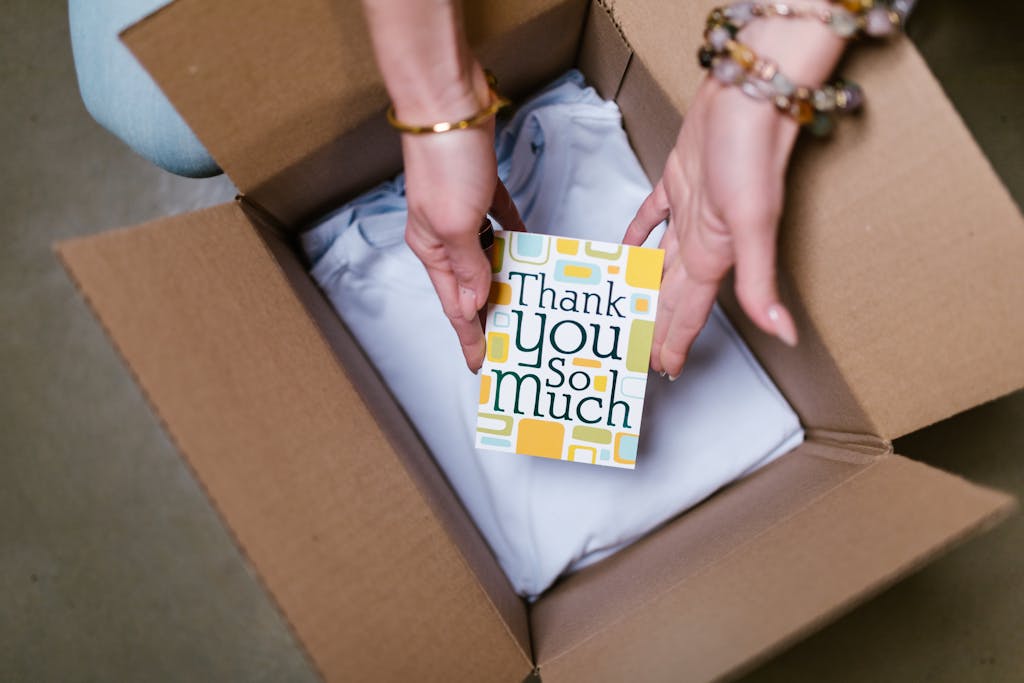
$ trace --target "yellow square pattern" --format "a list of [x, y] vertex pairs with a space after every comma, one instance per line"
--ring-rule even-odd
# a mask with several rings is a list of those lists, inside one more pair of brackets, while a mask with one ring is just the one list
[[574, 239], [569, 239], [561, 238], [556, 240], [556, 249], [559, 254], [574, 255], [578, 253], [579, 245], [579, 241]]
[[589, 446], [571, 445], [569, 448], [568, 460], [572, 461], [592, 464], [596, 463], [597, 449]]
[[507, 305], [511, 303], [512, 293], [512, 288], [508, 283], [492, 282], [489, 293], [488, 302], [494, 304]]
[[510, 336], [505, 333], [489, 332], [487, 336], [487, 360], [496, 363], [503, 363], [508, 359], [509, 353]]
[[625, 278], [628, 285], [638, 288], [657, 290], [660, 286], [664, 257], [664, 253], [661, 249], [638, 248], [631, 248], [628, 253]]
[[519, 421], [516, 445], [516, 452], [520, 454], [556, 459], [561, 459], [565, 434], [564, 426], [560, 423], [527, 418]]
[[481, 380], [479, 396], [479, 404], [482, 405], [488, 402], [490, 397], [490, 392], [492, 380], [490, 375], [482, 375]]

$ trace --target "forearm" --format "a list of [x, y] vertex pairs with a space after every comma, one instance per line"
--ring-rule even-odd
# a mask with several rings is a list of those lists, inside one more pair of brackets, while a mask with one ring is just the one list
[[422, 123], [459, 118], [471, 114], [486, 103], [487, 91], [486, 81], [470, 50], [463, 29], [459, 0], [362, 0], [379, 66], [398, 118], [415, 123]]

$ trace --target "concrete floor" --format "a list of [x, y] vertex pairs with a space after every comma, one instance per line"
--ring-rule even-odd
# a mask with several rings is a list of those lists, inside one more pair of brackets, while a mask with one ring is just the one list
[[[234, 190], [225, 178], [198, 181], [176, 178], [141, 161], [90, 120], [78, 98], [68, 42], [65, 4], [57, 0], [5, 0], [0, 6], [0, 149], [5, 151], [0, 167], [0, 388], [0, 681], [313, 681], [316, 677], [151, 413], [134, 383], [52, 254], [51, 242], [230, 199]], [[992, 532], [960, 548], [749, 675], [746, 681], [1024, 681], [1024, 517], [1018, 515]], [[1024, 71], [1019, 38], [1024, 12], [1010, 0], [985, 3], [924, 0], [912, 34], [1019, 203], [1024, 199]], [[1024, 393], [1018, 393], [902, 439], [898, 451], [1024, 497]]]

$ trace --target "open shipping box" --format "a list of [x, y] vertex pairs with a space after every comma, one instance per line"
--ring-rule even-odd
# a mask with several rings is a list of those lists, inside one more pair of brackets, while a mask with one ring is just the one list
[[[611, 558], [562, 580], [531, 607], [518, 598], [402, 412], [306, 273], [291, 236], [308, 221], [399, 169], [397, 140], [380, 115], [386, 102], [356, 0], [178, 0], [122, 35], [244, 195], [238, 202], [61, 244], [60, 255], [318, 670], [329, 680], [518, 681], [537, 667], [544, 681], [702, 680], [732, 675], [832, 618], [1013, 508], [1009, 497], [891, 453], [891, 439], [1024, 385], [1024, 227], [1020, 215], [910, 42], [856, 48], [844, 71], [864, 86], [869, 98], [863, 117], [842, 122], [834, 141], [802, 145], [792, 171], [780, 256], [785, 301], [797, 312], [802, 344], [790, 350], [746, 325], [727, 292], [723, 301], [751, 347], [808, 426], [808, 443]], [[500, 3], [465, 2], [473, 43], [510, 95], [523, 96], [574, 64], [622, 109], [633, 145], [652, 178], [657, 177], [700, 73], [693, 59], [710, 2], [520, 0]]]

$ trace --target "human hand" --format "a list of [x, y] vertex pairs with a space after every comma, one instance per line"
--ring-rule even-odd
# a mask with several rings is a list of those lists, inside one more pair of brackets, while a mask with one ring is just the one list
[[[476, 373], [483, 363], [485, 345], [482, 320], [477, 313], [486, 305], [491, 283], [491, 267], [477, 237], [482, 221], [488, 211], [507, 230], [525, 229], [507, 190], [497, 178], [494, 144], [494, 118], [480, 125], [444, 133], [420, 135], [402, 134], [408, 208], [406, 241], [425, 267], [457, 336], [469, 369]], [[488, 106], [493, 96], [484, 73], [469, 48], [462, 26], [460, 3], [451, 0], [364, 0], [363, 5], [377, 59], [398, 120], [418, 125], [461, 120]]]
[[[478, 236], [482, 220], [488, 212], [507, 230], [524, 230], [521, 218], [504, 185], [498, 180], [494, 147], [494, 119], [486, 124], [460, 131], [430, 135], [403, 135], [403, 153], [405, 164], [408, 215], [406, 241], [425, 267], [446, 314], [456, 333], [469, 369], [475, 372], [482, 366], [485, 350], [483, 328], [477, 313], [486, 305], [491, 283], [491, 269], [489, 260], [481, 248]], [[470, 108], [452, 117], [458, 118], [474, 110]]]
[[[660, 245], [666, 251], [664, 274], [651, 353], [651, 368], [674, 379], [680, 374], [690, 348], [709, 315], [722, 279], [735, 266], [737, 297], [745, 313], [758, 327], [793, 347], [797, 342], [797, 331], [792, 316], [778, 298], [775, 267], [777, 226], [783, 203], [785, 170], [799, 129], [795, 121], [766, 104], [708, 77], [699, 86], [659, 182], [629, 225], [623, 242], [638, 246], [665, 218], [670, 222]], [[753, 35], [744, 38], [751, 46], [770, 55], [800, 83], [818, 84], [831, 72], [844, 45], [824, 28], [814, 25], [778, 25], [767, 22], [748, 28]]]

